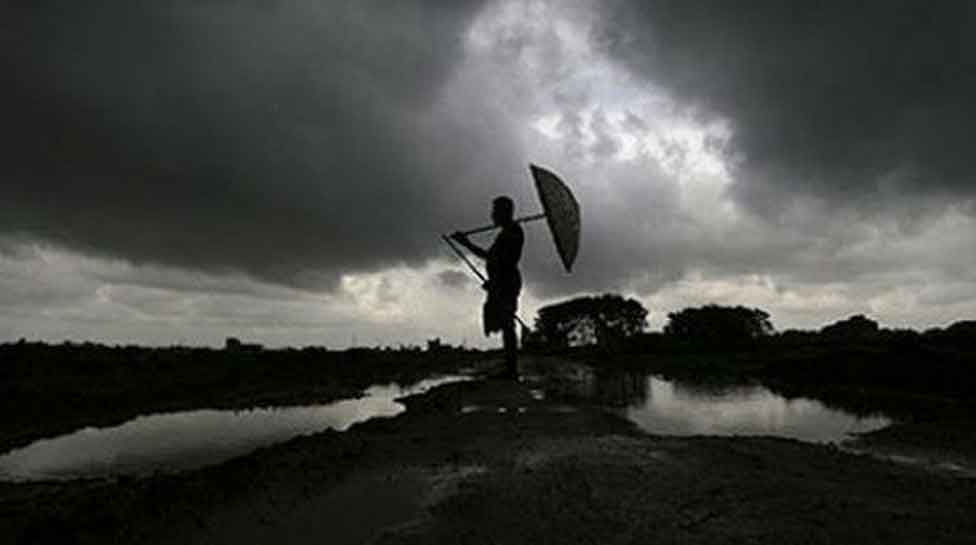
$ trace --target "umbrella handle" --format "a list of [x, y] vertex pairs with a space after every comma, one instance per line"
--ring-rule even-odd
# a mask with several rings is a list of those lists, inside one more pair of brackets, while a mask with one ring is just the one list
[[[461, 232], [465, 236], [494, 230], [500, 227], [491, 224], [490, 226], [485, 226]], [[546, 218], [546, 213], [540, 213], [534, 215], [521, 217], [514, 220], [517, 223], [523, 223], [540, 220]]]

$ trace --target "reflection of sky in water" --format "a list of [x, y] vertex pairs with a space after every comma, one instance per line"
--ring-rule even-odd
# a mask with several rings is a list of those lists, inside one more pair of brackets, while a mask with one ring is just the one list
[[237, 410], [201, 410], [140, 416], [121, 425], [109, 428], [85, 428], [68, 435], [42, 440], [0, 456], [0, 480], [68, 479], [81, 476], [138, 475], [159, 471], [178, 471], [215, 464], [269, 445], [327, 429], [345, 430], [352, 425], [370, 418], [396, 415], [405, 408], [394, 399], [424, 391], [441, 384], [466, 379], [455, 376], [425, 380], [404, 389], [393, 384], [368, 388], [363, 398], [344, 400], [325, 405]]
[[761, 387], [738, 387], [722, 390], [713, 389], [708, 391], [686, 387], [650, 376], [646, 382], [646, 399], [639, 400], [626, 409], [627, 416], [645, 431], [658, 434], [687, 435], [768, 435], [818, 442], [836, 442], [846, 439], [848, 434], [875, 430], [890, 424], [890, 419], [878, 416], [863, 418], [827, 407], [818, 401], [800, 398], [789, 400]]

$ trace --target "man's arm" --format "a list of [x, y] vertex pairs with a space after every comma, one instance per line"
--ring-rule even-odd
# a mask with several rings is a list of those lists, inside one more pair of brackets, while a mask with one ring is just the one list
[[487, 259], [488, 253], [487, 251], [471, 242], [466, 235], [461, 232], [455, 232], [449, 237], [465, 247], [475, 255], [482, 259]]

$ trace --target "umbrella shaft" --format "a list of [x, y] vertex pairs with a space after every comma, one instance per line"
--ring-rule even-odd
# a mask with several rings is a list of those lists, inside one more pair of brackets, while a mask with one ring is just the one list
[[[533, 215], [514, 219], [515, 223], [522, 223], [544, 219], [546, 216], [545, 212]], [[461, 232], [465, 235], [471, 235], [494, 230], [500, 228], [495, 225], [491, 225]]]
[[442, 239], [470, 269], [479, 279], [483, 283], [487, 281], [486, 277], [483, 274], [467, 257], [451, 240], [448, 236], [442, 234]]
[[[451, 240], [448, 236], [442, 234], [442, 239], [456, 254], [456, 255], [466, 263], [470, 269], [479, 279], [483, 283], [487, 281], [486, 277], [484, 275]], [[514, 319], [523, 327], [521, 328], [528, 330], [528, 326], [523, 322], [517, 314], [513, 314]]]

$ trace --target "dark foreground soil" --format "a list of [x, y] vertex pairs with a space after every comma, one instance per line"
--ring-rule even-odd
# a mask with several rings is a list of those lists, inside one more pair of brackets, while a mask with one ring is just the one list
[[408, 411], [395, 418], [368, 421], [342, 433], [329, 432], [297, 439], [218, 466], [189, 473], [136, 480], [0, 485], [0, 540], [11, 543], [371, 543], [394, 544], [459, 543], [796, 543], [976, 543], [976, 479], [960, 474], [845, 452], [835, 447], [764, 438], [681, 438], [646, 436], [621, 419], [598, 409], [533, 396], [534, 384], [483, 380], [448, 385], [406, 400]]

